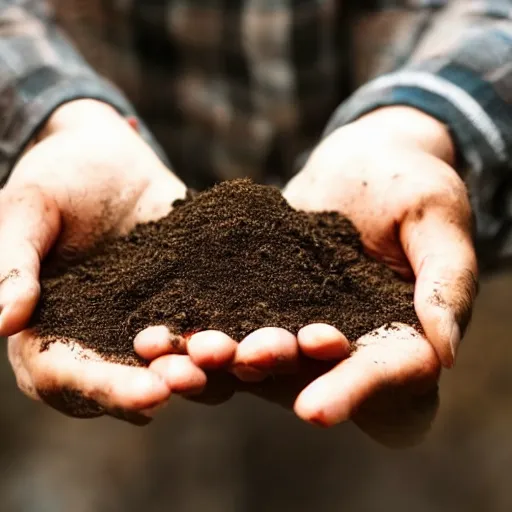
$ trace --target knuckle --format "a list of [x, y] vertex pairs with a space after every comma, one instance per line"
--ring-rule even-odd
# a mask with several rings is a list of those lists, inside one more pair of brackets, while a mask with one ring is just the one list
[[36, 389], [27, 373], [22, 370], [18, 369], [14, 369], [16, 381], [17, 386], [22, 393], [29, 398], [35, 400], [39, 400], [39, 395]]
[[442, 199], [444, 199], [444, 205], [449, 207], [457, 211], [459, 215], [468, 220], [471, 216], [471, 209], [467, 187], [463, 181], [455, 172], [451, 171], [446, 177], [445, 182], [440, 186], [437, 194], [442, 205]]
[[466, 231], [471, 232], [473, 220], [473, 215], [468, 193], [465, 185], [460, 179], [452, 180], [447, 181], [439, 180], [436, 182], [432, 182], [416, 188], [420, 193], [411, 194], [407, 200], [409, 204], [407, 209], [411, 220], [417, 222], [421, 221], [426, 214], [432, 212], [442, 212], [444, 218], [446, 222], [460, 226]]
[[[2, 209], [15, 207], [20, 205], [27, 206], [48, 216], [57, 210], [56, 200], [46, 191], [40, 183], [31, 181], [18, 185], [7, 186], [0, 191], [0, 206]], [[37, 178], [44, 183], [42, 176]]]
[[[2, 233], [11, 240], [12, 235], [19, 241], [23, 240], [14, 229], [21, 219], [25, 222], [25, 228], [20, 233], [26, 235], [27, 231], [35, 233], [51, 234], [57, 231], [60, 221], [59, 207], [55, 199], [49, 194], [44, 192], [39, 185], [31, 183], [21, 185], [7, 186], [0, 191], [0, 228], [7, 230]], [[46, 250], [46, 247], [40, 247], [37, 242], [40, 238], [44, 240], [51, 237], [43, 236], [39, 237], [35, 236], [32, 241], [34, 248], [40, 253]]]
[[38, 393], [28, 372], [25, 368], [21, 367], [15, 367], [14, 370], [17, 385], [20, 390], [28, 397], [35, 400], [39, 399]]
[[458, 269], [455, 278], [453, 275], [453, 269], [446, 268], [446, 278], [441, 271], [434, 282], [435, 286], [428, 300], [429, 303], [439, 308], [450, 310], [454, 316], [455, 321], [459, 327], [463, 336], [471, 320], [473, 305], [479, 290], [479, 285], [476, 271], [470, 268], [466, 268]]

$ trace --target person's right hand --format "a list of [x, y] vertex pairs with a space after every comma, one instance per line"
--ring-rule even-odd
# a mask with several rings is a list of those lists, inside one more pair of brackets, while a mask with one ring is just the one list
[[[57, 258], [69, 257], [85, 251], [105, 237], [127, 233], [137, 224], [160, 218], [168, 213], [174, 200], [186, 196], [186, 187], [163, 164], [130, 124], [109, 106], [93, 100], [79, 100], [64, 105], [55, 111], [35, 142], [27, 150], [15, 167], [6, 186], [0, 191], [0, 322], [0, 336], [9, 336], [9, 356], [20, 388], [32, 398], [42, 400], [64, 413], [78, 417], [91, 417], [108, 414], [137, 423], [148, 422], [148, 411], [165, 403], [171, 393], [189, 394], [200, 391], [206, 383], [205, 369], [227, 367], [233, 361], [243, 361], [244, 365], [263, 363], [277, 374], [284, 367], [284, 372], [297, 361], [299, 352], [297, 339], [282, 329], [265, 329], [238, 343], [223, 334], [212, 331], [196, 335], [176, 351], [169, 331], [163, 326], [153, 326], [139, 333], [133, 343], [137, 354], [148, 361], [148, 368], [126, 366], [105, 360], [91, 350], [86, 350], [75, 340], [53, 343], [46, 351], [41, 351], [41, 340], [31, 330], [24, 330], [38, 301], [40, 292], [39, 277], [41, 262], [52, 248]], [[193, 363], [183, 352], [194, 355]]]
[[80, 100], [66, 104], [55, 111], [37, 140], [26, 151], [15, 167], [7, 184], [0, 193], [0, 336], [9, 336], [9, 356], [20, 388], [32, 398], [41, 399], [65, 413], [83, 417], [97, 416], [106, 412], [136, 422], [147, 421], [140, 413], [164, 402], [170, 395], [169, 385], [147, 368], [130, 367], [104, 361], [90, 350], [58, 342], [42, 353], [41, 342], [31, 331], [23, 331], [38, 301], [40, 292], [39, 275], [41, 261], [52, 248], [58, 257], [69, 257], [86, 250], [106, 236], [126, 233], [138, 223], [155, 219], [167, 214], [174, 199], [185, 197], [186, 188], [163, 164], [127, 121], [109, 106], [93, 100]]

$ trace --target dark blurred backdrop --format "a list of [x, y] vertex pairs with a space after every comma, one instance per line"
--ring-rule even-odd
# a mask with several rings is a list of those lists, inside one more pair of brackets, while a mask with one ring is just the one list
[[438, 418], [424, 443], [406, 450], [390, 450], [369, 439], [352, 424], [325, 431], [303, 424], [279, 407], [242, 395], [219, 407], [207, 407], [176, 400], [151, 426], [141, 429], [108, 419], [81, 421], [69, 419], [25, 398], [18, 392], [5, 355], [2, 359], [0, 374], [2, 409], [0, 420], [0, 511], [5, 512], [154, 512], [168, 510], [175, 512], [346, 511], [441, 512], [508, 512], [512, 511], [512, 347], [510, 332], [512, 324], [512, 275], [500, 274], [484, 281], [471, 330], [463, 345], [456, 369], [443, 375]]

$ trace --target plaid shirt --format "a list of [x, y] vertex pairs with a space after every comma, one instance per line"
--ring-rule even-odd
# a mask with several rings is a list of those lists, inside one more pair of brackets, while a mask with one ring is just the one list
[[173, 168], [190, 186], [201, 187], [215, 180], [244, 176], [281, 183], [297, 170], [301, 155], [334, 129], [381, 105], [408, 104], [432, 115], [449, 125], [461, 157], [460, 171], [468, 182], [478, 220], [480, 247], [490, 256], [512, 254], [512, 28], [512, 0], [237, 0], [0, 0], [0, 177], [5, 179], [20, 153], [41, 124], [59, 104], [73, 99], [87, 97], [107, 101], [125, 115], [138, 115], [146, 122], [142, 132], [164, 159], [169, 158]]

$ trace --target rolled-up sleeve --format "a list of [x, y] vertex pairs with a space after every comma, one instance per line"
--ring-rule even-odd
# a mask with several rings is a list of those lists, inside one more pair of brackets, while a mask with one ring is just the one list
[[430, 25], [407, 64], [399, 69], [375, 78], [360, 88], [336, 110], [327, 127], [324, 135], [368, 112], [384, 106], [403, 105], [414, 107], [431, 115], [447, 125], [456, 144], [460, 158], [459, 171], [468, 185], [478, 223], [478, 246], [485, 261], [490, 262], [504, 256], [512, 256], [512, 232], [510, 228], [512, 217], [512, 1], [497, 0], [493, 1], [462, 0], [449, 3], [433, 17]]

